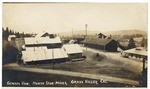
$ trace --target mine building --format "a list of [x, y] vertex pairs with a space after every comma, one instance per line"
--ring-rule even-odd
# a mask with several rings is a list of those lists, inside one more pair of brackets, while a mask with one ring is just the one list
[[69, 58], [69, 59], [73, 59], [82, 58], [83, 54], [83, 52], [80, 46], [81, 45], [75, 44], [66, 44], [62, 46], [64, 47], [63, 48], [67, 54]]
[[22, 55], [21, 59], [24, 65], [25, 64], [39, 64], [56, 63], [65, 62], [71, 60], [69, 59], [80, 58], [82, 57], [82, 55], [83, 52], [81, 48], [78, 44], [71, 44], [63, 45], [61, 40], [59, 36], [57, 36], [54, 34], [48, 34], [47, 32], [43, 32], [41, 35], [41, 33], [34, 37], [25, 37], [24, 40], [24, 45], [22, 47], [21, 55]]
[[123, 51], [122, 55], [126, 57], [132, 58], [131, 57], [133, 58], [140, 59], [146, 59], [147, 61], [147, 57], [148, 53], [147, 50], [143, 47], [137, 47], [135, 48]]
[[8, 37], [8, 41], [15, 41], [16, 37], [15, 35], [9, 35]]
[[112, 39], [109, 37], [108, 37], [101, 33], [97, 34], [99, 35], [92, 36], [88, 36], [85, 40], [80, 42], [82, 44], [84, 44], [84, 46], [91, 47], [92, 48], [99, 49], [104, 51], [115, 52], [117, 51], [118, 43], [118, 42], [113, 39]]

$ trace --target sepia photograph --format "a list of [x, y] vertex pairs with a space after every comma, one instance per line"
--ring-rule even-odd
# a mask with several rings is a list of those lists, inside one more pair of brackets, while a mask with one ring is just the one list
[[115, 88], [117, 87], [126, 88], [124, 87], [131, 88], [135, 87], [138, 88], [147, 88], [148, 54], [148, 3], [112, 3], [90, 2], [2, 2], [2, 87], [97, 87]]

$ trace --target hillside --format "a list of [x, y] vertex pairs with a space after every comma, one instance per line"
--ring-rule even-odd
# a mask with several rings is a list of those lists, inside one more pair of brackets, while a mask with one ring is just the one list
[[[140, 34], [147, 35], [147, 32], [146, 31], [138, 30], [120, 30], [118, 31], [88, 31], [87, 34], [90, 35], [94, 35], [100, 33], [100, 32], [106, 35], [111, 35], [109, 34], [114, 35], [127, 35]], [[85, 33], [85, 30], [76, 30], [78, 31], [74, 31], [73, 34], [78, 35], [85, 35], [86, 31]], [[72, 34], [72, 32], [70, 31], [69, 32], [65, 32], [57, 33], [61, 36], [71, 36]]]
[[[86, 34], [85, 30], [76, 30], [78, 31], [73, 31], [73, 34], [76, 35], [85, 35]], [[61, 36], [72, 36], [72, 32], [70, 31], [66, 32], [57, 33]], [[88, 31], [87, 34], [90, 35], [94, 35], [100, 32], [98, 31]]]
[[138, 30], [121, 30], [119, 31], [115, 31], [103, 32], [105, 35], [111, 35], [109, 34], [114, 35], [127, 35], [140, 34], [147, 35], [147, 32], [146, 31]]

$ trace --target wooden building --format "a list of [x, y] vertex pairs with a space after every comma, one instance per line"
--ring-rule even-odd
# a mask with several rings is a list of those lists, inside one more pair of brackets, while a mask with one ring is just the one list
[[66, 44], [62, 46], [64, 47], [63, 48], [67, 54], [69, 58], [69, 59], [73, 59], [82, 58], [83, 54], [83, 52], [81, 48], [78, 44]]
[[8, 37], [8, 41], [15, 41], [16, 36], [14, 35], [9, 35]]
[[132, 58], [142, 59], [146, 59], [147, 61], [147, 57], [148, 53], [147, 50], [143, 47], [139, 47], [135, 48], [123, 51], [122, 55], [129, 58], [131, 57]]
[[47, 36], [45, 37], [40, 36], [38, 37], [30, 37], [24, 38], [24, 43], [26, 43], [22, 46], [24, 46], [24, 50], [22, 50], [22, 60], [24, 64], [39, 64], [54, 63], [64, 62], [68, 60], [68, 56], [64, 49], [62, 47], [62, 43], [60, 39], [60, 37], [51, 38]]
[[86, 46], [93, 48], [104, 50], [104, 51], [115, 52], [117, 51], [118, 44], [115, 40], [111, 39], [95, 38], [87, 38], [89, 39], [85, 39], [85, 40], [80, 43], [82, 43]]

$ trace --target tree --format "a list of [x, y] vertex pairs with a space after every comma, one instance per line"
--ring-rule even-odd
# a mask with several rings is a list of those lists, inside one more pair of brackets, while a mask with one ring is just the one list
[[129, 40], [128, 49], [135, 48], [136, 47], [134, 41], [135, 40], [131, 37]]
[[6, 32], [2, 26], [2, 33], [3, 39], [6, 39]]
[[147, 45], [146, 39], [143, 37], [141, 44], [141, 47], [146, 47]]
[[9, 29], [10, 28], [6, 27], [6, 31], [5, 35], [6, 39], [8, 39], [9, 33]]
[[109, 39], [112, 39], [112, 35], [110, 33]]

